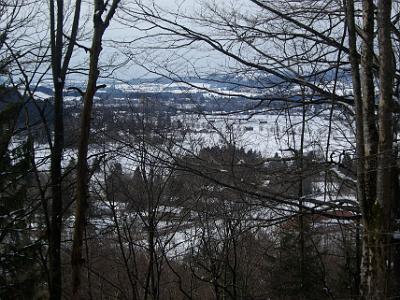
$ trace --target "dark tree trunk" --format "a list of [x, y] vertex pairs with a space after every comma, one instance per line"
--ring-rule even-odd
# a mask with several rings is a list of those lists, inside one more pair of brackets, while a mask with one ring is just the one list
[[[61, 75], [61, 65], [63, 41], [63, 0], [57, 0], [57, 5], [55, 6], [54, 0], [50, 0], [51, 37], [52, 71], [53, 75], [54, 95], [54, 139], [51, 151], [51, 190], [52, 194], [50, 228], [48, 228], [49, 254], [49, 277], [50, 299], [61, 299], [62, 289], [61, 254], [60, 255], [62, 222], [62, 171], [61, 164], [64, 145], [63, 101], [62, 91], [64, 86], [64, 81]], [[57, 13], [54, 12], [57, 8]]]
[[379, 57], [380, 64], [379, 75], [379, 87], [380, 93], [378, 118], [379, 132], [377, 179], [377, 194], [376, 201], [373, 208], [373, 217], [375, 228], [371, 228], [374, 235], [375, 247], [375, 269], [372, 273], [374, 293], [373, 292], [374, 299], [383, 299], [389, 296], [387, 287], [389, 270], [390, 266], [386, 266], [389, 261], [391, 229], [391, 211], [393, 202], [392, 179], [392, 169], [394, 165], [393, 152], [393, 134], [392, 117], [394, 72], [393, 57], [393, 52], [391, 38], [391, 14], [392, 0], [380, 0], [378, 3], [378, 23]]
[[118, 4], [121, 0], [113, 0], [107, 14], [103, 16], [107, 8], [108, 1], [98, 0], [94, 0], [94, 7], [93, 23], [94, 29], [90, 53], [88, 83], [83, 101], [83, 110], [81, 114], [80, 135], [78, 149], [77, 174], [77, 185], [75, 215], [75, 221], [73, 235], [73, 241], [71, 257], [72, 273], [72, 299], [81, 299], [81, 270], [84, 263], [83, 255], [83, 239], [86, 223], [86, 217], [88, 206], [88, 200], [89, 194], [88, 189], [89, 175], [87, 158], [91, 121], [91, 116], [93, 103], [93, 99], [97, 90], [97, 82], [99, 75], [99, 71], [98, 67], [99, 59], [102, 49], [102, 41], [103, 35], [111, 20], [116, 10]]
[[51, 187], [50, 224], [47, 229], [49, 248], [49, 290], [51, 299], [61, 299], [62, 293], [62, 278], [61, 255], [60, 251], [61, 245], [62, 221], [63, 198], [62, 193], [62, 163], [64, 144], [64, 125], [63, 102], [63, 92], [66, 76], [73, 51], [79, 26], [81, 0], [76, 0], [75, 5], [75, 9], [73, 22], [71, 30], [71, 35], [63, 61], [63, 55], [64, 0], [50, 0], [49, 6], [50, 12], [50, 24], [51, 68], [53, 77], [54, 93], [54, 125], [53, 123], [54, 137], [51, 147], [51, 166], [50, 170], [51, 182]]
[[375, 108], [375, 92], [373, 62], [374, 54], [373, 50], [375, 21], [374, 12], [374, 4], [372, 0], [364, 0], [362, 4], [363, 8], [363, 25], [364, 35], [362, 44], [361, 67], [361, 81], [362, 103], [363, 140], [364, 154], [362, 161], [363, 165], [363, 173], [358, 176], [364, 176], [364, 193], [365, 197], [363, 200], [363, 227], [364, 231], [362, 248], [361, 287], [361, 295], [365, 297], [371, 293], [370, 286], [374, 255], [373, 250], [370, 246], [373, 238], [370, 234], [370, 227], [373, 223], [372, 219], [372, 207], [376, 197], [376, 176], [377, 154], [378, 136], [376, 127]]
[[97, 80], [99, 75], [98, 64], [98, 59], [102, 49], [102, 37], [105, 28], [100, 15], [98, 18], [94, 17], [94, 34], [92, 42], [92, 47], [90, 53], [90, 64], [88, 85], [84, 97], [84, 104], [81, 116], [80, 135], [78, 149], [77, 174], [77, 188], [74, 231], [73, 232], [73, 244], [71, 257], [72, 271], [72, 287], [73, 299], [81, 299], [80, 291], [81, 283], [81, 271], [84, 261], [82, 256], [83, 250], [83, 236], [86, 223], [86, 214], [88, 206], [88, 171], [87, 158], [91, 116], [94, 94], [95, 96]]

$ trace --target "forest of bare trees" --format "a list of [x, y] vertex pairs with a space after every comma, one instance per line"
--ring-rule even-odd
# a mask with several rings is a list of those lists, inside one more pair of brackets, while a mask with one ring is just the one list
[[[398, 129], [400, 69], [400, 2], [396, 0], [233, 0], [227, 1], [193, 0], [171, 1], [133, 0], [0, 0], [0, 299], [362, 299], [400, 299], [400, 197], [398, 151]], [[164, 90], [150, 93], [132, 80], [154, 80], [146, 87]], [[118, 86], [123, 86], [126, 94], [117, 91]]]

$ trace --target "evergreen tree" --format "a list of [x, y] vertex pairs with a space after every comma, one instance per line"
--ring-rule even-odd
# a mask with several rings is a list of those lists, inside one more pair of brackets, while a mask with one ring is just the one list
[[[37, 252], [40, 245], [32, 227], [34, 220], [34, 208], [30, 206], [32, 202], [29, 198], [30, 158], [31, 141], [13, 142], [13, 138], [17, 129], [18, 117], [23, 106], [20, 102], [5, 103], [0, 113], [0, 255], [1, 259], [0, 268], [0, 299], [32, 299], [39, 289], [38, 285], [40, 281], [39, 260], [37, 260]], [[1, 99], [5, 100], [5, 96], [14, 91], [5, 87], [0, 87]]]

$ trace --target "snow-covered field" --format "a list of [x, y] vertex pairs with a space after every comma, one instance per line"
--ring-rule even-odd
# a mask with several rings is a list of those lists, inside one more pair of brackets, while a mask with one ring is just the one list
[[[301, 140], [302, 116], [298, 114], [287, 115], [283, 114], [244, 115], [219, 116], [190, 114], [174, 115], [171, 119], [172, 123], [179, 121], [184, 125], [179, 129], [181, 133], [175, 135], [180, 137], [181, 141], [176, 142], [176, 152], [184, 156], [186, 150], [196, 154], [203, 147], [230, 145], [259, 152], [264, 158], [273, 157], [276, 153], [281, 157], [293, 156], [295, 151], [300, 149]], [[354, 130], [337, 111], [330, 122], [328, 115], [306, 116], [304, 135], [304, 153], [311, 152], [324, 156], [328, 152], [327, 160], [335, 160], [344, 151], [351, 156], [354, 152]], [[127, 133], [122, 131], [119, 137], [115, 137], [115, 142], [111, 142], [104, 145], [91, 145], [88, 157], [93, 158], [99, 155], [105, 155], [110, 159], [121, 164], [128, 172], [134, 170], [138, 160], [134, 143]], [[35, 157], [39, 169], [44, 171], [49, 169], [49, 157], [50, 151], [46, 145], [37, 145]], [[67, 149], [64, 153], [64, 168], [72, 158], [77, 159], [77, 153], [75, 149]]]
[[[225, 144], [233, 144], [239, 147], [243, 147], [247, 150], [251, 150], [259, 152], [265, 157], [269, 157], [274, 156], [276, 152], [282, 157], [293, 155], [293, 150], [299, 150], [301, 140], [302, 116], [298, 114], [292, 115], [265, 114], [263, 115], [236, 115], [232, 116], [192, 115], [175, 116], [175, 120], [181, 120], [190, 133], [185, 135], [188, 145], [193, 144], [201, 146], [209, 146]], [[338, 119], [339, 115], [334, 115], [331, 122], [328, 115], [325, 114], [317, 116], [306, 116], [304, 139], [304, 144], [305, 152], [313, 151], [316, 153], [325, 153], [329, 143], [328, 155], [346, 151], [349, 155], [354, 151], [353, 147], [354, 133], [351, 124], [346, 124], [342, 118]]]

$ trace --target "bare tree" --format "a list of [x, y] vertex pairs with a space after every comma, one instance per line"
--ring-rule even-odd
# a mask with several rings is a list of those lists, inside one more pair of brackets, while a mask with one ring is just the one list
[[50, 227], [48, 228], [50, 281], [49, 284], [51, 299], [61, 299], [62, 291], [61, 245], [63, 203], [62, 182], [62, 167], [61, 163], [63, 158], [64, 142], [64, 134], [63, 91], [65, 86], [66, 78], [77, 37], [81, 15], [80, 11], [81, 7], [81, 0], [77, 0], [74, 6], [73, 20], [71, 29], [66, 48], [64, 53], [65, 39], [65, 5], [64, 0], [50, 0], [49, 5], [50, 29], [51, 66], [54, 90], [54, 139], [51, 148], [51, 185], [52, 189], [51, 218]]
[[120, 0], [114, 0], [110, 3], [100, 0], [95, 0], [93, 10], [93, 30], [92, 42], [90, 50], [90, 55], [88, 81], [87, 87], [83, 97], [84, 104], [81, 116], [80, 135], [78, 149], [77, 174], [77, 187], [76, 204], [75, 221], [73, 237], [73, 242], [71, 258], [72, 268], [72, 299], [79, 299], [83, 296], [80, 294], [81, 276], [81, 270], [83, 263], [82, 253], [83, 237], [85, 228], [88, 203], [88, 185], [89, 177], [87, 157], [93, 99], [97, 90], [101, 86], [97, 86], [97, 82], [100, 72], [98, 67], [99, 59], [102, 49], [102, 42], [103, 36], [113, 17], [117, 9]]
[[[379, 1], [377, 9], [372, 1], [363, 1], [363, 15], [364, 31], [361, 63], [362, 85], [360, 91], [358, 86], [359, 78], [358, 59], [355, 55], [354, 12], [354, 4], [351, 0], [347, 4], [348, 9], [349, 31], [352, 41], [353, 53], [350, 57], [352, 61], [353, 87], [357, 107], [362, 107], [362, 111], [357, 110], [356, 119], [357, 128], [358, 160], [358, 198], [362, 208], [364, 232], [363, 251], [361, 271], [361, 295], [366, 299], [379, 299], [387, 297], [393, 293], [389, 288], [390, 261], [391, 235], [393, 225], [391, 220], [394, 216], [394, 205], [396, 195], [392, 192], [398, 184], [398, 178], [392, 179], [395, 162], [393, 143], [394, 133], [392, 122], [393, 116], [393, 97], [394, 81], [396, 72], [394, 65], [395, 58], [392, 47], [392, 36], [393, 24], [391, 20], [393, 5], [391, 1]], [[377, 20], [379, 47], [379, 55], [374, 54], [375, 10], [377, 10]], [[375, 113], [375, 89], [379, 94], [378, 114]], [[375, 86], [375, 78], [379, 77], [379, 85]], [[377, 59], [379, 66], [373, 65]], [[397, 281], [395, 274], [392, 280]]]

